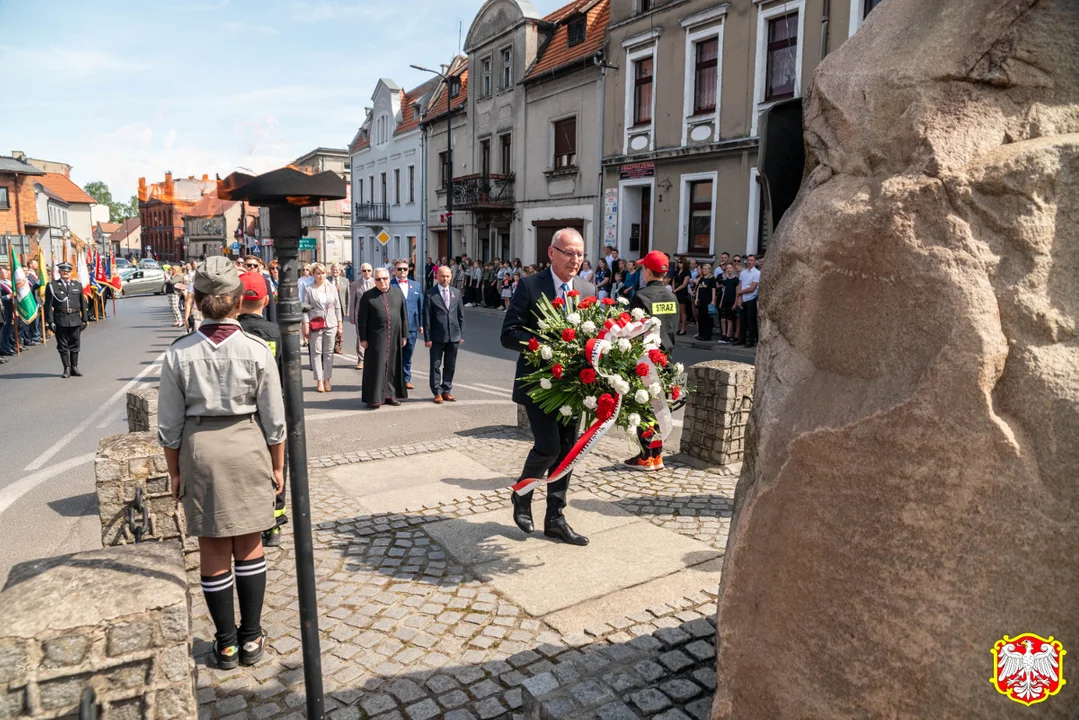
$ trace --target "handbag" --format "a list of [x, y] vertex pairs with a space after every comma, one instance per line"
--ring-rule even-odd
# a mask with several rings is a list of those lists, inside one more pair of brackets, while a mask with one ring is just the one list
[[343, 354], [343, 337], [340, 333], [335, 336], [335, 340], [333, 352], [335, 354]]
[[717, 307], [713, 304], [708, 304], [708, 315], [712, 317], [716, 317], [718, 315], [718, 311]]
[[316, 317], [310, 319], [309, 324], [309, 329], [312, 331], [317, 331], [321, 330], [325, 328], [327, 323], [325, 317]]

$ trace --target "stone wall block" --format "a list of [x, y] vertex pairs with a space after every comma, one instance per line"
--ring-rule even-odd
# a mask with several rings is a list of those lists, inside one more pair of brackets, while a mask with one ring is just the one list
[[740, 461], [742, 457], [743, 417], [742, 408], [750, 408], [753, 388], [753, 368], [741, 363], [718, 360], [696, 364], [688, 369], [689, 384], [694, 388], [687, 402], [682, 448], [683, 452], [706, 462], [724, 465]]
[[180, 543], [173, 541], [121, 545], [101, 550], [23, 563], [12, 569], [6, 589], [0, 595], [5, 620], [0, 626], [0, 720], [16, 717], [45, 720], [75, 714], [83, 688], [92, 687], [103, 709], [102, 720], [142, 720], [152, 717], [193, 720], [196, 714], [193, 660], [191, 656], [190, 617], [185, 562]]
[[126, 407], [129, 433], [151, 431], [156, 432], [157, 424], [157, 414], [158, 386], [141, 388], [128, 393]]

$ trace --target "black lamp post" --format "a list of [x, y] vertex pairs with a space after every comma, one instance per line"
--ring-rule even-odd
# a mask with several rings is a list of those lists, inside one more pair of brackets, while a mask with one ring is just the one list
[[301, 368], [300, 331], [302, 312], [299, 298], [297, 252], [302, 230], [300, 207], [318, 205], [322, 200], [346, 198], [345, 181], [331, 171], [311, 176], [290, 166], [257, 176], [234, 172], [218, 183], [218, 198], [245, 201], [251, 205], [268, 207], [275, 243], [275, 251], [282, 269], [278, 290], [277, 316], [282, 335], [284, 362], [283, 386], [288, 430], [287, 443], [292, 504], [302, 648], [308, 720], [320, 720], [324, 715], [324, 709], [313, 553]]
[[452, 235], [453, 186], [452, 139], [452, 81], [444, 74], [419, 65], [409, 65], [414, 69], [435, 74], [443, 80], [446, 86], [447, 104], [446, 122], [447, 136], [447, 181], [446, 217], [447, 225], [447, 263], [453, 263], [452, 244], [453, 240]]

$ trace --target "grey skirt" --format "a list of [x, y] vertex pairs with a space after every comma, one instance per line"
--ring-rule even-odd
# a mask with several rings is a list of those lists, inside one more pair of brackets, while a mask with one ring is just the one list
[[275, 525], [274, 508], [275, 491], [271, 457], [262, 430], [253, 415], [220, 417], [187, 417], [179, 450], [180, 492], [185, 514], [188, 535], [199, 537], [233, 537], [267, 530]]

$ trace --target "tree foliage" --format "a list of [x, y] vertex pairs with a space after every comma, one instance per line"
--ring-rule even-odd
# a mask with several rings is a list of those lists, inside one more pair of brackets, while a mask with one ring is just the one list
[[109, 221], [115, 223], [122, 223], [125, 219], [138, 216], [138, 199], [134, 194], [127, 203], [115, 201], [107, 185], [101, 181], [93, 181], [86, 184], [83, 189], [100, 204], [107, 206], [110, 214]]

